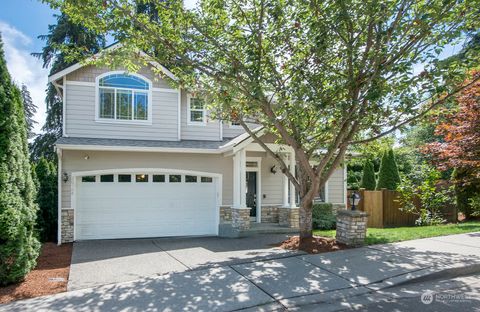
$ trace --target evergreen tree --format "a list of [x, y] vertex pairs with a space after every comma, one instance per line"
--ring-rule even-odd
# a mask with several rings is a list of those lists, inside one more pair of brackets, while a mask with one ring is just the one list
[[382, 158], [379, 172], [378, 176], [378, 180], [376, 189], [379, 190], [381, 189], [396, 190], [397, 186], [400, 182], [400, 177], [393, 150], [391, 149], [385, 151]]
[[54, 163], [42, 157], [35, 166], [35, 172], [38, 183], [38, 192], [37, 201], [39, 208], [37, 215], [37, 227], [39, 231], [41, 241], [55, 241], [57, 237], [57, 178], [56, 167]]
[[3, 43], [0, 37], [0, 286], [19, 281], [35, 266], [39, 251], [40, 245], [34, 234], [37, 207], [34, 202], [35, 195], [35, 187], [32, 177], [30, 164], [28, 160], [27, 129], [20, 91], [12, 82], [6, 66], [3, 49]]
[[374, 168], [373, 164], [370, 160], [366, 160], [364, 164], [363, 170], [363, 174], [360, 187], [365, 189], [368, 190], [375, 190], [376, 185], [376, 181]]
[[22, 84], [21, 89], [22, 102], [23, 102], [25, 117], [27, 125], [27, 130], [29, 140], [35, 136], [35, 134], [33, 131], [34, 125], [38, 123], [33, 119], [38, 107], [33, 103], [30, 92], [29, 91], [26, 86], [27, 85]]
[[[50, 74], [60, 71], [82, 59], [84, 57], [96, 53], [105, 46], [105, 37], [89, 29], [82, 25], [72, 23], [66, 14], [57, 15], [57, 23], [54, 25], [49, 25], [49, 34], [39, 36], [39, 39], [43, 40], [47, 43], [43, 48], [41, 53], [31, 53], [36, 57], [42, 60], [44, 68], [51, 67]], [[31, 156], [33, 160], [37, 161], [42, 157], [52, 160], [56, 159], [53, 147], [56, 141], [62, 134], [62, 100], [52, 84], [48, 84], [46, 100], [47, 112], [46, 121], [42, 128], [44, 133], [37, 136], [32, 145]], [[58, 47], [63, 45], [66, 49], [70, 48], [81, 49], [84, 54], [77, 55], [76, 59], [67, 58], [63, 50]]]

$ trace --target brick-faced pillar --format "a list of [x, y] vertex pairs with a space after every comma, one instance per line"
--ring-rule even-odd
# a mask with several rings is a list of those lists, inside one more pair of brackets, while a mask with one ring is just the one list
[[242, 230], [248, 230], [250, 227], [250, 209], [252, 208], [232, 208], [231, 211], [232, 222], [232, 226], [233, 228], [241, 231]]
[[345, 244], [349, 246], [362, 246], [364, 243], [366, 235], [367, 224], [368, 214], [362, 211], [342, 210], [337, 211], [336, 236], [336, 240], [340, 243]]

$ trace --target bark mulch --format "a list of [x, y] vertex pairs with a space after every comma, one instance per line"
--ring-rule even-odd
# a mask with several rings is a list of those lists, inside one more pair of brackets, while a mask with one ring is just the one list
[[289, 250], [301, 250], [306, 252], [310, 254], [316, 254], [320, 253], [336, 251], [345, 249], [350, 248], [344, 244], [339, 243], [333, 238], [329, 238], [317, 236], [313, 236], [312, 238], [305, 240], [300, 244], [299, 236], [292, 236], [287, 239], [279, 244], [278, 247]]
[[22, 282], [4, 287], [0, 287], [0, 304], [22, 299], [35, 297], [63, 292], [67, 291], [67, 286], [72, 250], [72, 244], [63, 244], [59, 247], [54, 243], [46, 243], [42, 245], [40, 256], [38, 257], [36, 268], [29, 273]]

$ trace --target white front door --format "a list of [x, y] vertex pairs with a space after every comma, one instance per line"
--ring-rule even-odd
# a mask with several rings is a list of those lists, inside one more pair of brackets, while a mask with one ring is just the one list
[[216, 179], [208, 176], [182, 174], [178, 173], [155, 173], [134, 172], [125, 174], [109, 173], [92, 176], [80, 176], [76, 178], [75, 240], [175, 236], [202, 235], [216, 235], [218, 230]]

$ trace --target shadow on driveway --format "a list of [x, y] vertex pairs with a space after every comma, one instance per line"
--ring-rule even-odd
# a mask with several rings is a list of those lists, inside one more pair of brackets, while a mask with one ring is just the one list
[[69, 280], [68, 289], [72, 290], [134, 280], [141, 278], [155, 276], [173, 272], [182, 272], [188, 270], [235, 264], [257, 260], [272, 259], [302, 254], [301, 252], [287, 251], [273, 246], [289, 237], [284, 234], [266, 234], [249, 237], [232, 239], [215, 237], [175, 238], [132, 239], [124, 240], [105, 240], [81, 241], [74, 244]]

